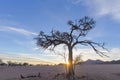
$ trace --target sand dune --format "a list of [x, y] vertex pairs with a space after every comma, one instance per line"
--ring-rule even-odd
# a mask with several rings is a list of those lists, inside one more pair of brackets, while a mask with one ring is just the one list
[[[18, 66], [14, 67], [0, 66], [0, 80], [66, 80], [65, 77], [66, 76], [60, 75], [56, 77], [55, 75], [58, 75], [58, 73], [64, 73], [64, 67], [62, 66]], [[76, 68], [76, 72], [77, 80], [119, 80], [120, 78], [120, 65], [78, 65]], [[29, 76], [33, 76], [32, 77], [26, 78], [21, 79], [21, 75], [25, 77]], [[34, 77], [35, 74], [37, 76], [40, 72], [40, 76], [42, 77]]]

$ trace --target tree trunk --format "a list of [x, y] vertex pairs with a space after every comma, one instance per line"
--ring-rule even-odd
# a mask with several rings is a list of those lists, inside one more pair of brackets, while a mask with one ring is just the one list
[[68, 69], [68, 71], [67, 76], [68, 80], [74, 80], [74, 75], [73, 62], [73, 57], [72, 48], [70, 46], [68, 47], [69, 51], [68, 62], [69, 62]]

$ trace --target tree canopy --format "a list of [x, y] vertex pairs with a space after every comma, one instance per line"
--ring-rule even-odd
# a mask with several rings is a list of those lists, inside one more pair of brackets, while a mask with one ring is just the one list
[[61, 44], [70, 45], [71, 45], [72, 48], [78, 44], [80, 44], [86, 46], [91, 46], [96, 53], [103, 57], [103, 56], [107, 56], [104, 54], [102, 54], [104, 53], [100, 51], [94, 46], [103, 47], [101, 48], [105, 49], [104, 46], [106, 44], [102, 43], [97, 43], [90, 40], [81, 40], [81, 38], [86, 36], [90, 30], [91, 30], [95, 27], [95, 23], [96, 23], [93, 19], [86, 16], [85, 17], [74, 23], [73, 21], [68, 21], [68, 25], [70, 25], [70, 31], [68, 32], [61, 32], [58, 30], [52, 30], [50, 35], [45, 34], [43, 31], [40, 31], [40, 32], [36, 39], [37, 39], [37, 45], [41, 47], [46, 49], [49, 48], [50, 50], [54, 50], [55, 47]]

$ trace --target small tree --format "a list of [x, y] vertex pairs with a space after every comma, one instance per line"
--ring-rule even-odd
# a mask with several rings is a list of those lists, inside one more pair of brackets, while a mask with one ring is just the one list
[[23, 66], [28, 66], [29, 64], [25, 62], [24, 64], [23, 62]]
[[55, 47], [61, 44], [63, 44], [67, 46], [69, 54], [68, 52], [68, 60], [69, 64], [67, 76], [68, 80], [74, 80], [74, 76], [73, 61], [73, 47], [74, 49], [76, 45], [80, 44], [86, 46], [91, 46], [94, 51], [99, 55], [102, 56], [107, 56], [102, 53], [104, 52], [99, 51], [97, 47], [102, 47], [100, 48], [105, 49], [104, 47], [104, 43], [101, 44], [99, 43], [94, 42], [90, 40], [84, 40], [84, 38], [90, 30], [92, 30], [95, 26], [95, 21], [91, 18], [85, 16], [85, 17], [81, 19], [77, 22], [75, 23], [71, 21], [68, 21], [68, 25], [70, 26], [70, 31], [68, 32], [61, 32], [57, 30], [56, 32], [56, 30], [52, 30], [50, 35], [45, 34], [43, 31], [40, 31], [40, 32], [36, 39], [37, 39], [37, 45], [43, 48], [47, 49], [49, 48], [50, 50], [54, 50]]
[[76, 68], [76, 65], [82, 62], [83, 62], [82, 57], [82, 55], [81, 54], [77, 55], [74, 59], [74, 72]]
[[[66, 51], [66, 46], [63, 46], [63, 51], [61, 52], [60, 51], [57, 51], [57, 52], [56, 51], [53, 52], [57, 55], [61, 56], [63, 58], [64, 61], [64, 66], [65, 66], [65, 73], [67, 73], [67, 66], [69, 65], [67, 64], [67, 53], [65, 52]], [[64, 52], [63, 52], [64, 51]]]
[[2, 59], [0, 59], [0, 64], [3, 63]]
[[65, 63], [64, 65], [65, 67], [65, 73], [67, 73], [67, 57], [65, 52], [63, 53], [58, 52], [57, 55], [60, 55], [63, 59]]

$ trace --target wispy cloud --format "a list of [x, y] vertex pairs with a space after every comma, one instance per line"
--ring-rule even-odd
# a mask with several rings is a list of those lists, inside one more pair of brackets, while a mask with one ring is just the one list
[[36, 37], [37, 33], [21, 28], [11, 27], [2, 27], [1, 26], [0, 31], [12, 31], [23, 35], [28, 36], [35, 35]]
[[81, 4], [81, 3], [85, 5], [86, 6], [88, 6], [88, 10], [89, 8], [92, 13], [91, 14], [95, 16], [96, 15], [98, 17], [109, 16], [113, 19], [119, 21], [120, 19], [120, 0], [108, 0], [110, 1], [106, 0], [69, 0], [73, 2], [71, 3], [79, 4], [77, 3]]
[[120, 13], [119, 15], [120, 11], [120, 0], [108, 0], [110, 1], [106, 0], [85, 0], [85, 4], [86, 2], [88, 6], [93, 10], [94, 10], [94, 13], [98, 16], [110, 16], [113, 18], [111, 19], [120, 20]]
[[83, 1], [81, 0], [67, 0], [69, 1], [73, 3], [73, 4], [77, 4]]
[[17, 54], [13, 52], [8, 52], [6, 53], [2, 54], [4, 53], [0, 53], [0, 59], [5, 60], [3, 61], [8, 61], [21, 62], [26, 62], [34, 64], [53, 64], [57, 63], [61, 61], [60, 59], [56, 59], [55, 57], [57, 56], [53, 55], [49, 55], [41, 54], [36, 54], [36, 56], [33, 52], [32, 54], [26, 53], [17, 53]]
[[[75, 57], [76, 55], [81, 54], [82, 55], [82, 59], [85, 61], [89, 59], [93, 59], [96, 60], [96, 59], [107, 60], [107, 57], [102, 57], [97, 54], [96, 54], [94, 50], [90, 48], [80, 48], [82, 49], [78, 48], [80, 49], [75, 49], [73, 50], [74, 54]], [[110, 55], [106, 53], [104, 53], [107, 55]]]
[[[61, 56], [53, 54], [52, 55], [49, 51], [49, 53], [41, 54], [37, 53], [39, 54], [31, 53], [32, 54], [26, 53], [17, 53], [17, 54], [14, 52], [10, 52], [6, 53], [2, 54], [4, 53], [0, 53], [0, 58], [4, 60], [5, 60], [9, 61], [7, 60], [18, 61], [24, 62], [28, 62], [32, 63], [31, 62], [35, 64], [41, 63], [42, 64], [50, 63], [51, 64], [61, 62], [63, 62]], [[93, 60], [97, 59], [106, 60], [104, 61], [109, 60], [118, 60], [120, 57], [120, 53], [119, 55], [120, 51], [120, 48], [112, 48], [110, 51], [110, 53], [106, 53], [106, 55], [110, 56], [109, 58], [105, 57], [103, 58], [96, 54], [92, 49], [88, 48], [84, 48], [82, 49], [75, 49], [73, 50], [74, 54], [74, 56], [79, 55], [77, 54], [82, 54], [82, 59], [84, 60], [91, 59], [95, 59]], [[39, 63], [36, 63], [37, 62]]]
[[85, 49], [80, 49], [74, 50], [74, 55], [79, 54], [77, 53], [81, 53], [83, 55], [82, 59], [84, 60], [91, 59], [99, 59], [107, 61], [105, 60], [109, 61], [112, 60], [116, 60], [120, 59], [120, 53], [119, 55], [120, 51], [120, 48], [113, 48], [108, 51], [110, 52], [107, 52], [104, 54], [110, 57], [100, 57], [97, 53], [96, 55], [95, 51], [89, 48], [83, 48]]

